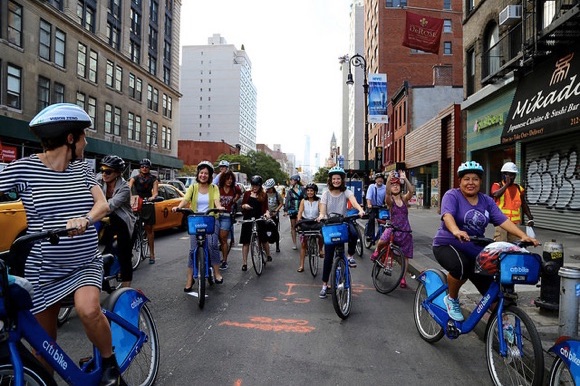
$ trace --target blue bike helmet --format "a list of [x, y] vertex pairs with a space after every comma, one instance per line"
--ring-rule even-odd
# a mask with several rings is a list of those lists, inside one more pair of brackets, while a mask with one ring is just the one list
[[343, 168], [342, 168], [338, 166], [335, 166], [328, 170], [328, 176], [330, 177], [335, 174], [339, 174], [344, 178], [346, 175], [346, 173]]
[[482, 166], [478, 163], [474, 161], [468, 161], [464, 163], [463, 163], [458, 167], [457, 172], [459, 178], [462, 178], [465, 174], [470, 173], [474, 173], [479, 175], [480, 177], [483, 176], [484, 170]]

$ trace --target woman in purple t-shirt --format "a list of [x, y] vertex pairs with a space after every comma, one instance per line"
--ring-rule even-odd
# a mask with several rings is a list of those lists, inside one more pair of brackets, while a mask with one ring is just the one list
[[433, 241], [433, 250], [435, 258], [447, 271], [448, 293], [444, 300], [450, 318], [459, 321], [463, 320], [458, 298], [460, 288], [469, 278], [481, 294], [485, 294], [493, 278], [488, 276], [480, 275], [474, 273], [476, 257], [483, 248], [469, 241], [471, 236], [484, 236], [486, 227], [490, 223], [516, 235], [523, 241], [532, 242], [536, 247], [539, 243], [537, 240], [529, 237], [504, 215], [491, 197], [480, 192], [481, 183], [484, 170], [480, 164], [473, 161], [469, 161], [460, 165], [458, 169], [459, 188], [450, 190], [445, 193], [441, 202], [441, 215], [442, 221]]

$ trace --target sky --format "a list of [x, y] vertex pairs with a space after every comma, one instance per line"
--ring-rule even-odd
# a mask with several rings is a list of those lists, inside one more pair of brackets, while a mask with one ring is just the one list
[[[182, 46], [207, 44], [207, 38], [218, 32], [230, 44], [241, 50], [242, 43], [252, 63], [252, 78], [257, 90], [257, 143], [263, 143], [272, 148], [274, 144], [280, 144], [282, 152], [295, 154], [298, 164], [315, 169], [314, 153], [319, 153], [321, 167], [329, 154], [330, 143], [333, 133], [340, 139], [342, 104], [342, 78], [338, 58], [348, 53], [351, 0], [298, 0], [290, 1], [268, 0], [183, 0], [181, 12], [181, 34], [180, 41]], [[310, 160], [304, 160], [306, 135], [310, 136]]]

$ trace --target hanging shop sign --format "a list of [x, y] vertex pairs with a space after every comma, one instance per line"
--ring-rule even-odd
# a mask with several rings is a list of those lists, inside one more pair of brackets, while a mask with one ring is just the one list
[[536, 67], [531, 74], [520, 80], [503, 130], [501, 140], [503, 144], [561, 133], [580, 126], [580, 48], [577, 47], [576, 51], [557, 55]]

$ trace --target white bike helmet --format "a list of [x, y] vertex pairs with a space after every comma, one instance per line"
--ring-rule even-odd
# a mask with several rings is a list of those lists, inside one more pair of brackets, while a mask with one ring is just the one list
[[503, 173], [512, 173], [516, 174], [518, 173], [518, 169], [515, 163], [511, 162], [507, 162], [502, 166], [501, 171]]
[[82, 108], [75, 104], [67, 103], [59, 103], [48, 106], [38, 113], [30, 122], [29, 127], [34, 134], [41, 139], [55, 138], [70, 132], [83, 130], [92, 126], [92, 121], [90, 117]]
[[226, 160], [221, 160], [218, 165], [218, 167], [223, 167], [221, 166], [229, 167], [229, 162]]
[[267, 180], [266, 180], [264, 184], [263, 185], [264, 190], [266, 190], [275, 186], [275, 180], [271, 178]]
[[197, 168], [197, 174], [199, 174], [199, 171], [203, 168], [207, 168], [209, 171], [210, 178], [213, 174], [214, 170], [213, 164], [211, 162], [207, 161], [202, 161], [198, 163]]
[[462, 178], [465, 174], [470, 173], [475, 173], [481, 176], [483, 175], [484, 171], [483, 167], [478, 163], [474, 161], [468, 161], [464, 163], [463, 163], [458, 167], [457, 172], [459, 178]]

